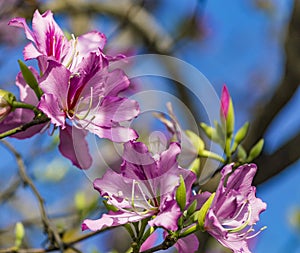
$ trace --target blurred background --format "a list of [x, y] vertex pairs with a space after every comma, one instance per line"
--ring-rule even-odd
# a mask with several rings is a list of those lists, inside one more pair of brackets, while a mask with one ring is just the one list
[[[0, 62], [1, 88], [19, 93], [14, 84], [16, 75], [19, 71], [17, 61], [23, 58], [22, 51], [27, 42], [23, 30], [7, 26], [8, 20], [17, 16], [27, 18], [29, 25], [36, 8], [43, 12], [49, 9], [53, 11], [56, 21], [64, 30], [77, 35], [93, 30], [104, 32], [108, 39], [105, 52], [110, 55], [121, 53], [130, 56], [140, 54], [156, 54], [173, 56], [194, 66], [207, 78], [218, 95], [224, 83], [229, 87], [235, 108], [237, 129], [246, 121], [250, 121], [250, 130], [243, 145], [248, 149], [261, 138], [266, 139], [262, 155], [256, 159], [259, 169], [254, 181], [257, 188], [257, 195], [267, 203], [268, 208], [261, 216], [259, 226], [269, 227], [250, 242], [253, 252], [295, 253], [300, 252], [300, 147], [300, 93], [299, 89], [300, 75], [300, 0], [235, 0], [223, 2], [215, 0], [155, 0], [114, 0], [100, 1], [86, 0], [47, 1], [25, 0], [0, 0]], [[102, 202], [92, 187], [92, 180], [102, 175], [107, 167], [118, 168], [120, 161], [117, 147], [106, 141], [90, 136], [89, 141], [94, 160], [92, 169], [84, 172], [72, 166], [70, 162], [59, 154], [57, 147], [58, 138], [55, 133], [46, 132], [22, 141], [11, 138], [6, 139], [21, 155], [27, 171], [45, 202], [47, 214], [65, 241], [70, 241], [88, 233], [81, 232], [80, 225], [84, 218], [98, 218], [102, 209]], [[15, 238], [14, 231], [16, 222], [22, 222], [25, 228], [24, 248], [42, 248], [47, 244], [42, 224], [39, 203], [28, 186], [20, 178], [15, 157], [6, 145], [0, 144], [0, 250], [14, 245]], [[180, 106], [173, 108], [182, 128], [201, 132], [193, 122], [207, 121], [207, 115], [193, 94], [181, 84], [165, 78], [144, 77], [133, 78], [129, 95], [138, 91], [153, 90], [170, 94], [185, 105], [193, 119], [187, 119]], [[130, 239], [122, 227], [81, 240], [65, 252], [125, 252], [130, 246]], [[133, 123], [143, 139], [148, 140], [149, 133], [156, 131], [167, 132], [162, 123], [154, 119], [148, 111]], [[199, 252], [228, 252], [206, 234], [201, 234]], [[166, 112], [165, 101], [153, 96], [148, 99], [159, 104], [162, 112]], [[162, 62], [156, 63], [176, 75], [186, 75]], [[204, 187], [211, 190], [215, 187], [215, 181], [211, 179]], [[217, 111], [220, 104], [212, 103]], [[36, 66], [34, 61], [26, 64]], [[176, 252], [173, 248], [167, 252]]]

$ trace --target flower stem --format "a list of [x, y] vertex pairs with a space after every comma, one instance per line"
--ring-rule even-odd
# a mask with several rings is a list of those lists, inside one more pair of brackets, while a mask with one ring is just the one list
[[17, 101], [15, 101], [12, 103], [12, 107], [15, 109], [17, 108], [21, 108], [28, 109], [34, 111], [34, 112], [36, 115], [42, 112], [36, 108], [36, 106], [29, 104]]

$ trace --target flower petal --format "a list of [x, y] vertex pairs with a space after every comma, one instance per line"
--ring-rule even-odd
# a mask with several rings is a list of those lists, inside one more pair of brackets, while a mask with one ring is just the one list
[[101, 138], [106, 138], [112, 140], [113, 142], [124, 143], [129, 141], [134, 140], [138, 138], [138, 134], [133, 129], [119, 126], [117, 126], [109, 128], [102, 127], [91, 124], [86, 128], [86, 129], [97, 135]]
[[92, 159], [89, 153], [88, 146], [87, 142], [85, 141], [85, 137], [87, 133], [86, 131], [72, 127], [68, 125], [67, 124], [65, 129], [60, 129], [60, 140], [59, 149], [62, 154], [67, 158], [72, 161], [73, 164], [81, 169], [87, 169], [91, 166], [92, 162]]
[[197, 251], [199, 246], [199, 242], [197, 237], [195, 234], [191, 234], [187, 236], [179, 239], [175, 244], [174, 247], [177, 249], [178, 253], [192, 253]]
[[93, 31], [82, 35], [77, 38], [78, 42], [77, 45], [77, 49], [79, 53], [79, 57], [83, 57], [87, 56], [90, 52], [95, 52], [99, 51], [99, 49], [103, 50], [104, 46], [106, 43], [106, 36], [102, 33], [95, 31]]
[[181, 213], [180, 209], [177, 204], [176, 201], [170, 201], [164, 204], [166, 205], [160, 211], [155, 218], [149, 221], [148, 223], [151, 227], [152, 226], [162, 227], [168, 230], [176, 231], [178, 227], [177, 222], [178, 224], [178, 220], [182, 213]]
[[50, 94], [43, 94], [40, 101], [38, 105], [38, 109], [39, 109], [44, 113], [51, 119], [51, 123], [55, 124], [56, 126], [60, 126], [63, 128], [65, 128], [65, 114], [66, 113], [62, 112], [57, 99], [54, 95]]
[[98, 109], [95, 113], [95, 118], [93, 122], [97, 125], [104, 126], [111, 126], [115, 122], [119, 123], [119, 122], [131, 120], [139, 114], [139, 106], [137, 102], [133, 100], [130, 100], [126, 98], [114, 97], [105, 97], [102, 102]]
[[44, 93], [47, 94], [51, 94], [57, 101], [60, 107], [60, 109], [68, 109], [67, 98], [69, 83], [69, 79], [71, 74], [69, 70], [67, 69], [62, 65], [61, 64], [54, 61], [49, 61], [49, 65], [46, 71], [41, 79], [40, 86]]
[[34, 42], [35, 42], [35, 37], [33, 33], [28, 26], [25, 19], [23, 18], [13, 18], [13, 19], [9, 21], [8, 25], [12, 26], [17, 27], [23, 28], [25, 32], [25, 34], [27, 38], [28, 39]]
[[112, 227], [126, 224], [130, 222], [137, 222], [149, 216], [143, 215], [138, 215], [135, 213], [130, 212], [126, 213], [121, 211], [115, 212], [110, 211], [108, 214], [103, 214], [101, 218], [96, 220], [92, 220], [88, 219], [84, 220], [83, 224], [82, 225], [82, 230], [86, 230], [88, 229], [92, 231], [96, 231], [101, 230], [108, 227]]

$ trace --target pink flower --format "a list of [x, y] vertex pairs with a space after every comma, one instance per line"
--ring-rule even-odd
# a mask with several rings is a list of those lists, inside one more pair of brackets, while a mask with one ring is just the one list
[[121, 127], [118, 123], [130, 120], [138, 115], [139, 109], [137, 102], [126, 98], [122, 98], [117, 95], [121, 92], [129, 87], [129, 81], [125, 74], [119, 68], [110, 72], [107, 71], [108, 61], [103, 55], [98, 55], [95, 53], [90, 53], [88, 57], [81, 62], [76, 70], [76, 74], [72, 74], [68, 69], [61, 64], [53, 61], [49, 61], [49, 66], [40, 83], [40, 86], [44, 93], [39, 103], [38, 108], [46, 114], [50, 118], [52, 123], [62, 129], [65, 129], [67, 119], [71, 121], [73, 125], [79, 129], [86, 130], [95, 134], [102, 138], [107, 138], [116, 142], [125, 142], [138, 138], [136, 132], [132, 129]]
[[187, 170], [179, 168], [176, 158], [180, 151], [180, 146], [176, 143], [172, 143], [169, 148], [158, 156], [152, 157], [147, 148], [143, 143], [135, 142], [127, 142], [124, 146], [123, 162], [121, 168], [121, 175], [111, 170], [107, 171], [101, 179], [96, 179], [94, 183], [95, 189], [99, 191], [102, 197], [107, 198], [107, 203], [116, 207], [118, 211], [109, 211], [108, 214], [103, 214], [101, 218], [97, 220], [85, 220], [82, 225], [83, 230], [89, 229], [93, 231], [100, 230], [106, 227], [122, 225], [127, 223], [139, 221], [143, 219], [153, 217], [148, 223], [151, 226], [163, 227], [168, 230], [176, 231], [178, 227], [177, 223], [181, 213], [180, 209], [175, 199], [175, 193], [179, 184], [180, 174], [187, 180], [191, 181], [195, 180], [195, 174]]
[[[250, 252], [248, 245], [247, 240], [257, 235], [252, 231], [254, 231], [253, 227], [259, 219], [259, 214], [266, 209], [266, 204], [260, 199], [255, 197], [256, 190], [255, 186], [251, 186], [252, 181], [257, 169], [256, 164], [248, 164], [238, 167], [231, 175], [232, 169], [232, 164], [225, 166], [222, 170], [222, 177], [211, 206], [208, 210], [205, 220], [204, 228], [222, 244], [226, 247], [232, 249], [235, 253], [246, 252]], [[227, 180], [225, 185], [226, 178]]]
[[62, 64], [72, 70], [85, 57], [91, 52], [98, 52], [103, 49], [106, 42], [106, 38], [104, 34], [95, 31], [82, 35], [77, 38], [73, 37], [70, 41], [66, 38], [63, 32], [53, 18], [53, 15], [51, 11], [47, 11], [41, 15], [37, 9], [33, 15], [32, 24], [32, 30], [27, 26], [25, 18], [15, 18], [10, 21], [9, 25], [23, 28], [26, 36], [31, 42], [25, 47], [23, 52], [25, 60], [32, 59], [38, 59], [40, 70], [44, 73], [47, 67], [49, 58]]

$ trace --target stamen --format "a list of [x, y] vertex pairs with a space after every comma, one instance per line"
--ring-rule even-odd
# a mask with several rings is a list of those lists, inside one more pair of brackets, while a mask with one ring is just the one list
[[234, 227], [228, 228], [223, 228], [226, 230], [231, 233], [239, 232], [240, 231], [244, 229], [249, 225], [251, 218], [252, 211], [250, 205], [248, 207], [248, 216], [246, 221], [242, 223], [242, 225], [238, 227], [232, 228]]
[[74, 61], [78, 55], [79, 53], [80, 52], [76, 51], [78, 40], [79, 39], [75, 38], [74, 34], [71, 34], [71, 36], [74, 41], [74, 45], [72, 54], [69, 61], [66, 65], [66, 68], [68, 68], [75, 64]]
[[[81, 120], [82, 120], [86, 119], [90, 112], [92, 107], [93, 99], [93, 87], [90, 88], [91, 93], [88, 109], [84, 116], [78, 116], [77, 114], [77, 118]], [[79, 109], [81, 103], [83, 99], [83, 98], [82, 96], [77, 104], [77, 106], [76, 106], [74, 115], [76, 115]]]

